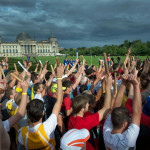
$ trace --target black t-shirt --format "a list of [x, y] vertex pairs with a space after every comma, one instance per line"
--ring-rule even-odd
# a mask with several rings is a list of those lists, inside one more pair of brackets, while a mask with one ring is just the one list
[[[47, 96], [45, 100], [45, 113], [47, 118], [51, 115], [53, 108], [57, 100], [56, 98]], [[62, 114], [62, 109], [61, 109], [59, 114], [61, 114], [62, 116], [63, 112]]]
[[[47, 96], [44, 103], [45, 107], [45, 116], [46, 114], [45, 118], [48, 118], [51, 114], [54, 106], [57, 100], [56, 98]], [[55, 134], [56, 148], [56, 149], [60, 148], [60, 140], [62, 136], [62, 134], [59, 129], [58, 125], [57, 124], [54, 134]], [[63, 115], [62, 110], [63, 109], [61, 109], [59, 114], [62, 115]]]

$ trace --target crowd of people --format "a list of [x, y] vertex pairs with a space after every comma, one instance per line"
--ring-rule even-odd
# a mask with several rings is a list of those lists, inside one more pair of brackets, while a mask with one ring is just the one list
[[85, 58], [82, 55], [82, 61], [67, 59], [64, 60], [64, 64], [59, 63], [57, 58], [55, 67], [51, 71], [47, 71], [48, 61], [46, 61], [45, 65], [37, 63], [35, 70], [31, 70], [32, 63], [23, 60], [23, 65], [25, 69], [21, 72], [18, 72], [16, 66], [14, 70], [9, 70], [9, 61], [7, 57], [5, 59], [0, 65], [0, 150], [22, 150], [26, 149], [33, 150], [102, 150], [150, 150], [150, 73], [150, 61], [148, 57], [143, 61], [138, 58], [131, 57], [131, 49], [129, 48], [123, 63], [119, 57], [116, 63], [114, 59], [108, 54], [107, 59], [99, 61], [99, 66], [92, 65], [88, 66]]

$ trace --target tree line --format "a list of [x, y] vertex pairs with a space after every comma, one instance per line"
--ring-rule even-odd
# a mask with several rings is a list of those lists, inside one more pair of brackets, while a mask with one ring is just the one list
[[144, 42], [143, 42], [140, 40], [135, 40], [131, 42], [127, 40], [125, 40], [123, 44], [119, 45], [105, 45], [102, 47], [97, 46], [88, 48], [86, 47], [81, 47], [75, 48], [65, 49], [61, 51], [60, 52], [60, 53], [65, 54], [67, 54], [71, 56], [76, 55], [76, 49], [78, 49], [78, 55], [84, 55], [88, 56], [93, 55], [103, 55], [104, 52], [108, 53], [106, 54], [110, 53], [111, 56], [124, 56], [126, 53], [129, 47], [131, 48], [132, 52], [134, 55], [145, 56], [150, 56], [150, 41]]

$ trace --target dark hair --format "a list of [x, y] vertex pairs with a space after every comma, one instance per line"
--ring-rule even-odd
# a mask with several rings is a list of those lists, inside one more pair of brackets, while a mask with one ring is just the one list
[[96, 72], [94, 70], [90, 68], [90, 69], [85, 70], [86, 75], [89, 75], [93, 73], [94, 72]]
[[8, 88], [5, 92], [5, 97], [8, 99], [10, 99], [10, 95], [14, 95], [13, 94], [12, 90], [14, 89]]
[[[45, 75], [45, 79], [48, 80], [49, 80], [50, 76], [51, 76], [52, 72], [47, 72]], [[44, 79], [43, 82], [44, 85], [46, 83]]]
[[62, 82], [62, 86], [68, 88], [72, 85], [72, 81], [70, 80], [66, 80]]
[[71, 103], [72, 107], [74, 114], [75, 114], [79, 113], [82, 108], [85, 108], [87, 103], [89, 102], [87, 98], [85, 97], [87, 96], [81, 95], [77, 95], [74, 99], [73, 97], [72, 104]]
[[34, 90], [36, 93], [39, 88], [40, 90], [40, 87], [41, 83], [39, 82], [35, 84], [34, 85]]
[[42, 117], [43, 116], [44, 104], [41, 100], [37, 99], [35, 99], [31, 101], [27, 104], [27, 113], [28, 117], [32, 123], [35, 123], [39, 121]]
[[120, 129], [123, 125], [123, 123], [127, 121], [128, 123], [129, 121], [129, 110], [127, 108], [123, 107], [118, 107], [116, 108], [112, 111], [111, 118], [114, 130], [115, 129]]
[[79, 90], [82, 95], [83, 91], [87, 90], [87, 86], [88, 85], [84, 84], [80, 86]]
[[117, 69], [119, 66], [119, 64], [118, 63], [114, 63], [113, 66], [113, 70]]
[[35, 80], [39, 79], [38, 78], [37, 76], [39, 75], [35, 72], [32, 72], [31, 75], [31, 79], [34, 84]]
[[141, 89], [144, 90], [148, 89], [150, 85], [150, 77], [149, 73], [142, 73], [140, 77], [140, 79]]
[[94, 95], [86, 93], [81, 94], [84, 95], [88, 100], [89, 104], [94, 104], [96, 100]]

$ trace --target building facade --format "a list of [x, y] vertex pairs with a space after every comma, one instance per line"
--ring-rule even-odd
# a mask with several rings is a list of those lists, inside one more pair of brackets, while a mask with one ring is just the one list
[[9, 57], [21, 57], [26, 55], [31, 56], [53, 56], [58, 53], [59, 53], [58, 44], [56, 37], [49, 37], [48, 40], [43, 40], [40, 42], [39, 42], [35, 39], [31, 39], [29, 34], [23, 32], [23, 33], [18, 34], [18, 35], [15, 42], [2, 42], [0, 37], [0, 57], [3, 57], [7, 55]]

